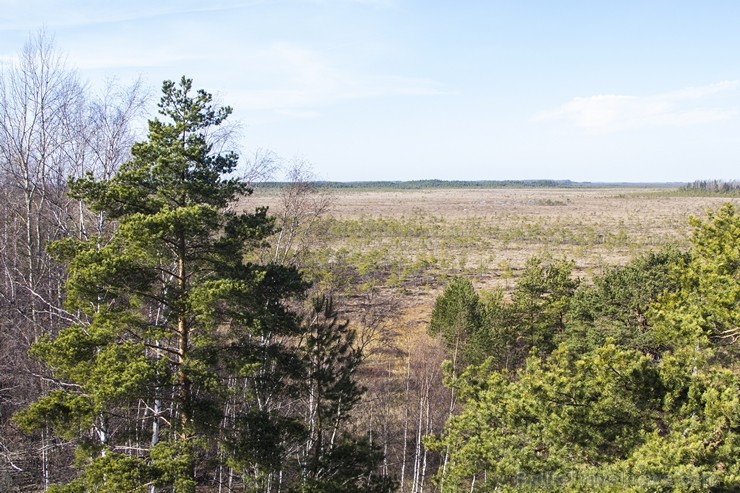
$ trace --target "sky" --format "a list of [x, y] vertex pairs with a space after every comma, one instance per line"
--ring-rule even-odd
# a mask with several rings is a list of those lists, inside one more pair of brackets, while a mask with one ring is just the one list
[[233, 118], [241, 124], [240, 151], [245, 157], [260, 149], [272, 151], [287, 163], [298, 160], [309, 162], [317, 179], [338, 181], [442, 179], [451, 180], [565, 179], [598, 182], [685, 182], [700, 179], [739, 179], [740, 163], [740, 2], [733, 0], [622, 0], [618, 1], [532, 0], [146, 0], [109, 1], [97, 0], [0, 0], [0, 64], [11, 65], [27, 40], [43, 29], [54, 38], [55, 46], [93, 90], [111, 79], [128, 84], [140, 77], [150, 92], [152, 117], [162, 80], [177, 80], [184, 75], [234, 109]]

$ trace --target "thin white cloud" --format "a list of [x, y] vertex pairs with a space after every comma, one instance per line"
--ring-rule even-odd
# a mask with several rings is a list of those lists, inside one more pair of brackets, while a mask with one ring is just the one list
[[94, 9], [88, 2], [72, 1], [58, 4], [44, 0], [29, 0], [23, 4], [18, 2], [5, 10], [5, 16], [0, 17], [0, 30], [34, 31], [43, 25], [50, 29], [78, 28], [92, 25], [109, 24], [191, 13], [212, 12], [236, 9], [263, 2], [265, 0], [218, 0], [206, 4], [198, 0], [160, 0], [154, 4], [135, 0], [124, 3], [95, 4]]
[[[82, 0], [75, 0], [55, 3], [45, 0], [10, 1], [5, 7], [4, 15], [0, 15], [0, 30], [33, 31], [43, 25], [53, 29], [67, 29], [106, 24], [111, 24], [163, 17], [169, 17], [180, 14], [193, 14], [243, 9], [267, 3], [271, 0], [211, 0], [207, 3], [200, 0], [158, 0], [154, 2], [139, 0], [130, 0], [126, 2], [92, 3]], [[343, 4], [354, 4], [374, 8], [387, 9], [397, 7], [397, 0], [300, 0], [300, 1], [322, 5]]]
[[715, 95], [736, 90], [740, 85], [740, 81], [732, 80], [644, 97], [621, 95], [599, 95], [575, 98], [555, 109], [542, 112], [535, 116], [535, 121], [549, 121], [556, 120], [568, 122], [587, 131], [603, 133], [643, 127], [702, 124], [734, 118], [738, 113], [735, 108], [707, 105], [708, 100]]
[[302, 0], [309, 3], [322, 5], [341, 4], [356, 4], [379, 8], [391, 8], [397, 6], [398, 0]]
[[163, 78], [172, 78], [183, 72], [198, 79], [201, 73], [221, 81], [219, 88], [227, 98], [230, 105], [241, 110], [270, 112], [281, 117], [298, 118], [316, 117], [328, 106], [348, 101], [398, 96], [403, 97], [428, 96], [448, 94], [437, 81], [422, 78], [373, 73], [367, 69], [347, 67], [330, 55], [294, 42], [278, 41], [263, 45], [237, 43], [219, 46], [207, 43], [193, 47], [184, 42], [167, 44], [145, 37], [136, 37], [124, 43], [116, 36], [93, 45], [74, 45], [72, 65], [83, 73], [94, 72], [138, 75], [143, 71], [156, 83]]
[[[388, 70], [384, 67], [367, 63], [363, 57], [362, 44], [350, 40], [329, 44], [313, 33], [295, 32], [290, 29], [265, 35], [259, 30], [260, 16], [268, 15], [267, 24], [272, 22], [266, 9], [255, 9], [255, 19], [245, 15], [252, 11], [243, 6], [270, 2], [266, 0], [215, 0], [209, 3], [196, 0], [163, 0], [152, 7], [137, 0], [125, 4], [112, 2], [92, 9], [82, 0], [72, 0], [63, 7], [53, 4], [42, 10], [42, 0], [26, 0], [32, 8], [15, 10], [4, 19], [0, 16], [0, 26], [34, 25], [47, 19], [54, 20], [46, 26], [51, 31], [61, 29], [60, 50], [70, 54], [69, 63], [84, 75], [99, 76], [113, 74], [125, 77], [143, 75], [153, 83], [185, 74], [199, 80], [215, 82], [230, 104], [238, 109], [266, 112], [281, 116], [306, 118], [319, 115], [326, 107], [348, 101], [400, 97], [429, 96], [446, 94], [441, 84], [433, 80]], [[322, 2], [329, 6], [344, 4], [368, 8], [393, 8], [398, 0], [286, 0], [285, 3]], [[199, 16], [191, 13], [211, 10], [226, 11], [223, 15]], [[10, 54], [5, 62], [0, 60], [0, 65], [13, 62]], [[159, 22], [158, 16], [167, 16], [167, 22]]]
[[274, 111], [277, 115], [289, 118], [290, 119], [303, 119], [314, 118], [320, 116], [320, 112], [316, 110], [312, 110], [292, 109], [275, 109]]
[[257, 72], [247, 73], [249, 79], [235, 81], [238, 86], [243, 88], [238, 91], [232, 105], [251, 110], [271, 110], [283, 115], [317, 116], [319, 108], [344, 101], [395, 96], [428, 96], [446, 94], [436, 81], [411, 77], [359, 74], [340, 68], [316, 52], [291, 43], [276, 43], [265, 49], [241, 54], [242, 63], [256, 68]]

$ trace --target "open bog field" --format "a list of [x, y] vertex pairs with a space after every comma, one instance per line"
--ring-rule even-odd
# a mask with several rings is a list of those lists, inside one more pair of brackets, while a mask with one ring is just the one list
[[[685, 247], [690, 232], [689, 215], [703, 216], [706, 212], [733, 198], [710, 196], [689, 196], [662, 189], [616, 187], [609, 188], [449, 189], [400, 190], [396, 189], [330, 189], [331, 206], [318, 222], [313, 224], [314, 231], [306, 250], [305, 267], [330, 289], [337, 289], [332, 283], [353, 283], [362, 289], [391, 290], [400, 302], [404, 316], [422, 323], [427, 318], [437, 294], [451, 275], [461, 274], [471, 277], [478, 288], [511, 287], [528, 257], [565, 258], [575, 261], [577, 275], [587, 280], [606, 266], [623, 263], [636, 254], [670, 243]], [[270, 191], [255, 194], [255, 203], [269, 205], [272, 212], [279, 213], [282, 207], [278, 191]]]

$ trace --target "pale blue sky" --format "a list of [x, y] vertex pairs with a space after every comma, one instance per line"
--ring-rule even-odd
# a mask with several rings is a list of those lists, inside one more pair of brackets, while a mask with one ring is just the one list
[[140, 75], [155, 97], [162, 81], [186, 75], [231, 106], [243, 127], [242, 153], [249, 154], [256, 148], [268, 148], [287, 160], [296, 157], [310, 161], [318, 177], [328, 180], [495, 179], [570, 179], [580, 181], [687, 181], [703, 178], [740, 179], [740, 1], [629, 0], [605, 1], [267, 0], [148, 0], [106, 1], [0, 0], [0, 59], [8, 64], [30, 36], [43, 25], [83, 78], [95, 85], [109, 76], [128, 82]]

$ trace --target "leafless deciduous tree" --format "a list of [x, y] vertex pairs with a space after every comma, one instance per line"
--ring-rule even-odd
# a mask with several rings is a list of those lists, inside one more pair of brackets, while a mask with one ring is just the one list
[[73, 315], [63, 310], [64, 271], [47, 253], [46, 248], [50, 241], [69, 235], [84, 235], [91, 226], [100, 232], [104, 226], [102, 220], [91, 215], [66, 194], [67, 178], [90, 172], [100, 176], [109, 176], [127, 157], [133, 138], [132, 125], [142, 110], [144, 101], [140, 83], [121, 89], [111, 82], [100, 97], [93, 97], [74, 71], [67, 66], [65, 59], [55, 48], [53, 38], [43, 30], [29, 39], [16, 61], [0, 74], [0, 274], [0, 406], [0, 490], [5, 476], [15, 484], [39, 481], [45, 486], [64, 473], [63, 465], [69, 458], [59, 440], [44, 433], [37, 437], [25, 437], [13, 427], [10, 416], [55, 383], [44, 378], [41, 370], [27, 354], [29, 346], [41, 337], [53, 333]]
[[296, 158], [288, 169], [286, 184], [281, 190], [280, 205], [276, 215], [279, 232], [273, 240], [273, 261], [286, 264], [298, 265], [303, 254], [320, 239], [320, 233], [316, 228], [319, 219], [328, 212], [332, 204], [332, 197], [327, 191], [317, 187], [310, 163]]
[[266, 149], [258, 148], [251, 156], [244, 159], [244, 164], [241, 178], [253, 185], [262, 182], [272, 179], [280, 166], [280, 159], [274, 152]]

